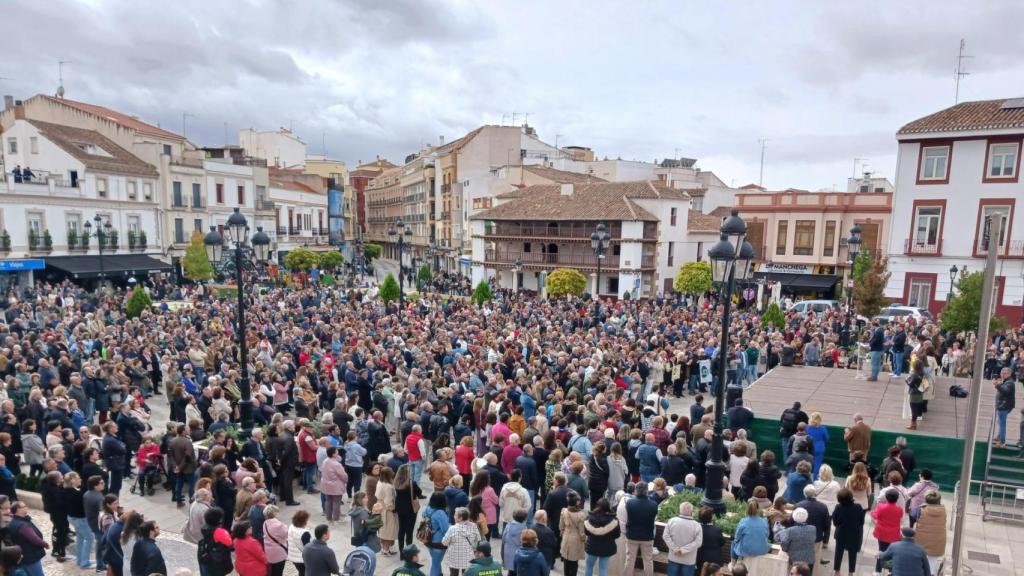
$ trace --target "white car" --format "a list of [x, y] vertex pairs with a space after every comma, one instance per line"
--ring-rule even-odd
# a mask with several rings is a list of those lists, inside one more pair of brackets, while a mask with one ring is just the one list
[[919, 307], [896, 305], [882, 310], [875, 318], [883, 325], [887, 324], [892, 321], [899, 318], [913, 317], [918, 322], [925, 320], [930, 320], [933, 318], [931, 314], [927, 309]]
[[806, 317], [809, 312], [813, 312], [819, 317], [828, 310], [838, 310], [840, 304], [835, 300], [805, 300], [794, 303], [789, 309], [794, 310], [802, 317]]

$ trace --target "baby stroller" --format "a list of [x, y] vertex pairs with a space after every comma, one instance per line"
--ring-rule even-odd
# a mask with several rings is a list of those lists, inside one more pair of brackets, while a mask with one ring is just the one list
[[147, 487], [149, 495], [154, 495], [157, 483], [161, 483], [166, 487], [169, 481], [165, 468], [163, 456], [159, 454], [151, 454], [149, 457], [149, 463], [138, 471], [135, 477], [135, 481], [129, 490], [133, 494], [137, 494], [141, 496], [147, 495]]

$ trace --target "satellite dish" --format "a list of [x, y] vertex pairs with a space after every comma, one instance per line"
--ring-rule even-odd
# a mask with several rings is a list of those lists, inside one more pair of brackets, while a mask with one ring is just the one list
[[63, 99], [65, 92], [63, 85], [60, 85], [57, 90], [56, 95], [57, 98], [59, 98]]

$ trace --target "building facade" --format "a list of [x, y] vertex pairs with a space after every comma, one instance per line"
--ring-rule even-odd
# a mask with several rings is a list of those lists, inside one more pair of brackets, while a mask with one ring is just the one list
[[988, 236], [986, 223], [989, 217], [1002, 218], [1002, 232], [995, 242], [1001, 255], [996, 284], [996, 314], [1014, 323], [1021, 321], [1024, 310], [1024, 216], [1016, 210], [1016, 203], [1024, 197], [1024, 184], [1019, 177], [1022, 142], [1024, 138], [1024, 99], [1002, 99], [962, 103], [911, 122], [897, 131], [898, 157], [892, 231], [889, 242], [891, 278], [885, 296], [902, 303], [926, 307], [934, 313], [939, 312], [955, 288], [950, 272], [951, 266], [972, 272], [984, 270], [984, 260], [994, 241]]

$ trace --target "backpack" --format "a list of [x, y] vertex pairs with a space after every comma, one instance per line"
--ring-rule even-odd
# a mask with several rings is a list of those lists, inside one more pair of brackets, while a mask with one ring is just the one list
[[428, 547], [431, 547], [433, 543], [432, 540], [433, 535], [432, 520], [433, 512], [430, 516], [424, 517], [416, 532], [416, 539]]
[[347, 555], [343, 564], [341, 572], [342, 576], [372, 576], [375, 569], [375, 557], [364, 547], [358, 547]]
[[209, 536], [204, 535], [197, 546], [197, 558], [200, 564], [214, 569], [219, 573], [228, 574], [233, 570], [233, 566], [230, 549], [223, 545], [214, 541], [212, 532]]

